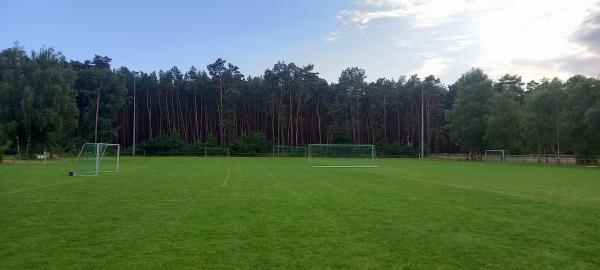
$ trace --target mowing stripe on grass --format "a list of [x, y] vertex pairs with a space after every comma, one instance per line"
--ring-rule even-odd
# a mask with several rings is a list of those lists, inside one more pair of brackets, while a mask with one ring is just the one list
[[138, 167], [123, 169], [118, 170], [121, 172], [125, 171], [129, 171], [141, 169], [149, 167], [150, 166], [140, 166]]
[[473, 190], [487, 192], [511, 196], [516, 197], [524, 198], [528, 199], [546, 201], [551, 201], [546, 199], [532, 196], [515, 193], [501, 191], [485, 189], [466, 186], [455, 184], [445, 183], [441, 182], [429, 181], [418, 180], [405, 178], [406, 179], [412, 181], [431, 184], [435, 184], [445, 186], [453, 187], [457, 188]]
[[230, 176], [231, 170], [231, 168], [228, 168], [227, 174], [223, 183], [222, 187], [225, 187], [227, 183]]
[[[225, 198], [215, 199], [211, 198], [193, 199], [167, 199], [145, 200], [120, 200], [98, 199], [72, 200], [28, 200], [20, 201], [19, 204], [37, 204], [60, 203], [66, 203], [71, 204], [75, 203], [80, 204], [108, 203], [180, 203], [203, 202], [230, 202], [234, 201], [239, 202], [248, 202], [271, 201], [289, 201], [291, 197], [271, 197], [259, 198], [253, 197], [241, 198], [237, 197], [235, 198]], [[308, 197], [298, 198], [304, 200], [319, 200], [322, 198]]]
[[[445, 186], [463, 189], [473, 190], [492, 193], [511, 196], [533, 200], [546, 201], [546, 202], [553, 201], [547, 199], [533, 196], [515, 193], [495, 190], [479, 188], [449, 183], [440, 182], [434, 181], [419, 180], [411, 178], [405, 177], [401, 177], [402, 179], [415, 182]], [[374, 172], [375, 174], [386, 175], [385, 173]]]
[[80, 181], [84, 179], [84, 177], [80, 177], [80, 178], [68, 181], [60, 182], [52, 184], [45, 185], [27, 188], [20, 189], [2, 193], [6, 195], [19, 193], [33, 190], [56, 186], [75, 182]]

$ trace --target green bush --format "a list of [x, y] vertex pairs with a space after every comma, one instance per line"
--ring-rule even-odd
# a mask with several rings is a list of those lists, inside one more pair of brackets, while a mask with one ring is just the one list
[[186, 143], [180, 138], [178, 134], [174, 134], [170, 136], [165, 134], [162, 134], [158, 136], [140, 143], [138, 147], [138, 152], [143, 152], [147, 155], [181, 155], [200, 156], [204, 155], [204, 149], [207, 147], [219, 147], [214, 137], [210, 136], [203, 142]]
[[263, 133], [254, 132], [240, 135], [238, 139], [231, 145], [231, 150], [232, 154], [237, 155], [254, 155], [264, 153], [270, 153], [272, 150], [272, 144], [268, 141]]
[[145, 141], [139, 144], [139, 150], [144, 152], [148, 155], [165, 155], [183, 152], [185, 144], [178, 136], [171, 136], [164, 134], [157, 135], [158, 136]]
[[3, 157], [6, 152], [12, 145], [12, 141], [8, 140], [5, 145], [0, 145], [0, 163], [2, 163], [3, 159]]
[[418, 156], [418, 150], [411, 146], [407, 145], [403, 145], [399, 143], [393, 142], [395, 143], [381, 144], [377, 145], [376, 147], [377, 151], [377, 155], [383, 157], [388, 156], [392, 157], [393, 156]]

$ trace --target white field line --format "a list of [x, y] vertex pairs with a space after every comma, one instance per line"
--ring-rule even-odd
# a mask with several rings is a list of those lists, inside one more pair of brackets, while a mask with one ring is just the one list
[[228, 181], [230, 177], [231, 169], [232, 168], [228, 168], [227, 174], [223, 183], [222, 187], [226, 187]]
[[[1, 194], [14, 194], [23, 192], [28, 191], [50, 187], [76, 182], [87, 178], [83, 176], [77, 176], [76, 179], [71, 180], [69, 181], [65, 181], [52, 184], [45, 185], [33, 187], [19, 189], [3, 193]], [[142, 167], [137, 167], [120, 170], [120, 172], [123, 171], [128, 171], [140, 169], [148, 167], [149, 166], [140, 166]]]
[[380, 166], [366, 165], [368, 166], [356, 165], [358, 166], [350, 165], [314, 165], [310, 167], [317, 168], [376, 168]]
[[28, 191], [39, 189], [56, 186], [75, 182], [80, 181], [87, 178], [83, 177], [78, 177], [78, 178], [73, 180], [55, 183], [53, 184], [44, 185], [35, 187], [25, 188], [11, 191], [3, 193], [4, 194], [14, 194], [23, 192]]
[[[152, 200], [154, 199], [142, 200], [128, 200], [124, 199], [120, 200], [97, 199], [75, 200], [27, 200], [22, 202], [23, 204], [66, 203], [101, 203], [105, 202], [114, 203], [182, 203], [195, 202], [218, 201], [237, 201], [241, 202], [258, 201], [276, 201], [280, 200], [285, 201], [289, 201], [291, 197], [276, 197], [272, 198], [232, 198], [222, 199], [224, 198], [216, 199], [212, 198], [194, 199], [160, 199]], [[317, 197], [304, 197], [298, 199], [305, 200], [320, 200], [323, 198]]]

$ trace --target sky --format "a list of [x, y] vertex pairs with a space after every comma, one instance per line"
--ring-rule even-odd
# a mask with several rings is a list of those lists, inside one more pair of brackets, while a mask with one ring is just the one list
[[235, 65], [246, 75], [259, 76], [278, 61], [292, 62], [301, 66], [313, 64], [322, 77], [335, 83], [343, 69], [356, 66], [365, 69], [368, 82], [383, 77], [391, 79], [418, 74], [422, 77], [433, 74], [447, 84], [452, 83], [472, 67], [481, 68], [494, 80], [507, 73], [521, 75], [525, 81], [556, 77], [566, 79], [575, 74], [600, 76], [600, 0], [314, 0], [146, 1], [110, 0], [96, 1], [58, 0], [52, 1], [0, 0], [0, 48], [9, 48], [16, 42], [27, 50], [36, 50], [44, 46], [59, 50], [69, 59], [84, 61], [97, 54], [110, 57], [114, 68], [125, 66], [132, 70], [150, 72], [177, 66], [184, 71], [193, 65], [202, 69], [219, 57]]

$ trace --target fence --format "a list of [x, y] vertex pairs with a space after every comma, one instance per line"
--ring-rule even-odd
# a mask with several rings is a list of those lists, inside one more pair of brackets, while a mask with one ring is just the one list
[[[600, 158], [582, 159], [577, 159], [575, 155], [558, 155], [560, 156], [552, 155], [511, 155], [506, 159], [511, 162], [539, 163], [552, 164], [600, 164]], [[479, 161], [483, 160], [483, 154], [459, 154], [439, 153], [437, 154], [431, 154], [427, 157], [434, 158], [452, 160], [472, 160]]]

